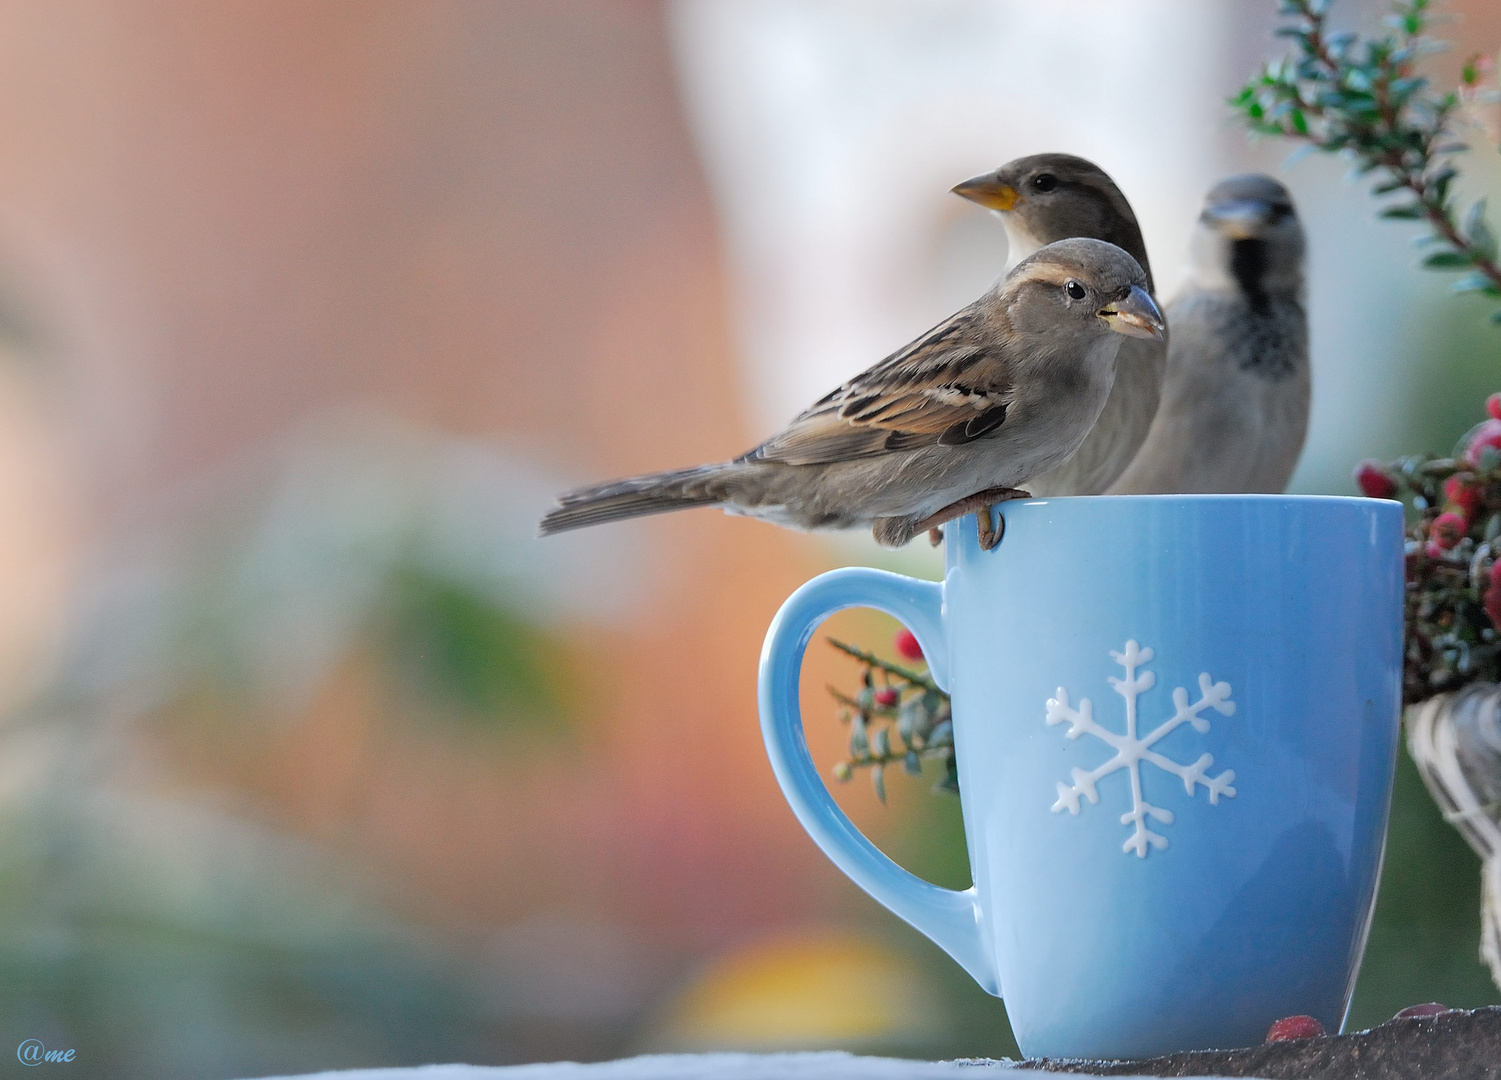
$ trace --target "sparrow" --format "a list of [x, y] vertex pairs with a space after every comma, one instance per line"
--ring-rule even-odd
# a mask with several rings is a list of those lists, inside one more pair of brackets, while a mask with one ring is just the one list
[[1208, 194], [1192, 238], [1187, 282], [1166, 308], [1173, 329], [1160, 405], [1142, 448], [1108, 493], [1275, 493], [1283, 491], [1299, 458], [1307, 430], [1311, 387], [1304, 273], [1305, 237], [1291, 198], [1284, 186], [1266, 175], [1246, 174], [1220, 181]]
[[1010, 498], [1031, 497], [1018, 486], [1068, 459], [1093, 427], [1111, 391], [1120, 343], [1127, 338], [1159, 338], [1164, 320], [1147, 290], [1147, 275], [1133, 257], [1113, 244], [1091, 239], [1068, 239], [1045, 246], [1023, 261], [980, 299], [816, 402], [772, 438], [732, 461], [625, 479], [566, 493], [541, 522], [540, 535], [626, 518], [709, 504], [801, 530], [870, 526], [878, 543], [899, 547], [917, 533], [979, 509], [981, 546], [995, 546], [989, 506]]
[[[1113, 243], [1133, 256], [1146, 274], [1148, 293], [1157, 296], [1140, 228], [1129, 203], [1108, 174], [1088, 160], [1068, 154], [1050, 153], [1019, 158], [956, 186], [951, 191], [995, 212], [1005, 229], [1008, 242], [1007, 271], [1044, 245], [1069, 237], [1088, 237]], [[1138, 451], [1157, 409], [1167, 354], [1167, 341], [1149, 338], [1126, 341], [1121, 344], [1117, 378], [1100, 418], [1077, 452], [1063, 464], [1031, 480], [1028, 487], [1037, 495], [1089, 495], [1102, 493], [1117, 479]]]

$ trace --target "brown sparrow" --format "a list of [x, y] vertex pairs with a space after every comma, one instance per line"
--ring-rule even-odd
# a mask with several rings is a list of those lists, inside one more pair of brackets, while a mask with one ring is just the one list
[[1012, 270], [994, 289], [921, 337], [821, 399], [766, 442], [733, 461], [615, 481], [567, 493], [541, 523], [541, 535], [625, 518], [707, 504], [803, 530], [871, 526], [879, 544], [899, 547], [916, 534], [978, 509], [982, 547], [994, 546], [988, 506], [1009, 498], [1030, 497], [1018, 486], [1067, 460], [1093, 427], [1111, 391], [1120, 343], [1127, 337], [1157, 339], [1163, 334], [1163, 318], [1146, 290], [1147, 277], [1135, 259], [1112, 243], [1071, 238], [1045, 246]]
[[[1132, 207], [1108, 174], [1088, 160], [1067, 154], [1049, 153], [1015, 159], [994, 171], [963, 182], [952, 191], [995, 212], [1008, 234], [1007, 270], [1045, 244], [1071, 237], [1089, 237], [1114, 243], [1135, 257], [1147, 277], [1147, 291], [1156, 297], [1150, 264]], [[1117, 377], [1102, 414], [1082, 445], [1065, 463], [1029, 480], [1028, 487], [1037, 495], [1090, 495], [1104, 492], [1136, 455], [1157, 411], [1167, 354], [1167, 342], [1160, 339], [1139, 339], [1122, 342]]]

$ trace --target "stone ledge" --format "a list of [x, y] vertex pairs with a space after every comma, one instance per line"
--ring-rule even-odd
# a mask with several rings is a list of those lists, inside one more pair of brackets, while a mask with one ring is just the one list
[[1501, 1080], [1501, 1005], [1469, 1011], [1457, 1010], [1430, 1016], [1393, 1020], [1362, 1032], [1269, 1044], [1234, 1050], [1188, 1052], [1132, 1061], [1097, 1061], [1038, 1059], [1017, 1063], [1019, 1069], [1101, 1076], [1206, 1077], [1252, 1077], [1279, 1080]]

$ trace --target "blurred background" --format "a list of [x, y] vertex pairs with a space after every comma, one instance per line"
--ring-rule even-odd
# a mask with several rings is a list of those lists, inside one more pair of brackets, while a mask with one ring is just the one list
[[[1006, 256], [1000, 224], [946, 189], [1019, 154], [1062, 149], [1098, 160], [1135, 203], [1165, 296], [1176, 286], [1199, 197], [1221, 174], [1272, 170], [1294, 191], [1310, 235], [1315, 394], [1312, 428], [1294, 490], [1345, 494], [1358, 458], [1449, 448], [1501, 383], [1501, 335], [1439, 276], [1415, 271], [1407, 226], [1383, 222], [1341, 164], [1246, 141], [1221, 102], [1274, 49], [1272, 0], [1077, 0], [1065, 9], [1017, 0], [354, 3], [0, 0], [0, 1050], [28, 1038], [77, 1051], [72, 1077], [218, 1078], [352, 1066], [602, 1058], [649, 1050], [822, 1048], [931, 1056], [1015, 1054], [1002, 1006], [833, 870], [794, 823], [766, 766], [754, 710], [754, 670], [763, 631], [784, 596], [814, 572], [859, 561], [937, 577], [936, 552], [881, 552], [862, 537], [806, 537], [704, 511], [535, 541], [534, 524], [555, 493], [579, 482], [726, 457], [990, 286]], [[1501, 1000], [1478, 960], [1478, 865], [1403, 762], [1378, 914], [1350, 1022], [1362, 1027], [1426, 999], [1467, 1007]], [[895, 775], [884, 808], [866, 783], [836, 790], [854, 818], [907, 866], [947, 886], [968, 882], [957, 802]], [[854, 662], [815, 648], [804, 679], [810, 737], [826, 775], [845, 738], [823, 684], [854, 681]], [[1463, 55], [1501, 48], [1501, 12], [1491, 0], [1455, 0], [1436, 77], [1452, 84]], [[1501, 195], [1501, 158], [1480, 139], [1464, 165], [1468, 193]], [[884, 646], [892, 624], [848, 613], [831, 630]], [[1341, 0], [1337, 21], [1372, 27], [1383, 5]]]

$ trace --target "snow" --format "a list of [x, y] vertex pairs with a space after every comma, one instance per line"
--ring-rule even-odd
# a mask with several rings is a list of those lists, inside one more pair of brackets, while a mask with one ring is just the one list
[[858, 1056], [841, 1051], [769, 1054], [722, 1053], [644, 1056], [595, 1064], [555, 1063], [499, 1067], [460, 1065], [431, 1065], [415, 1068], [353, 1070], [272, 1078], [266, 1080], [925, 1080], [1017, 1071], [1010, 1062], [976, 1059], [945, 1062], [929, 1062]]

